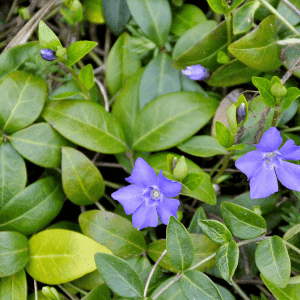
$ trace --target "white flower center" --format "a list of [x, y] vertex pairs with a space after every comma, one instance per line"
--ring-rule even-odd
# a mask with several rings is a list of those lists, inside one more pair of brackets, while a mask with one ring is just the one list
[[263, 156], [263, 158], [264, 164], [263, 164], [266, 169], [270, 169], [269, 170], [274, 168], [274, 166], [278, 164], [278, 160], [277, 158], [278, 154], [280, 155], [278, 151], [277, 150], [272, 152], [266, 153]]
[[151, 192], [151, 198], [154, 200], [158, 200], [161, 196], [161, 194], [159, 190], [157, 189], [153, 189]]

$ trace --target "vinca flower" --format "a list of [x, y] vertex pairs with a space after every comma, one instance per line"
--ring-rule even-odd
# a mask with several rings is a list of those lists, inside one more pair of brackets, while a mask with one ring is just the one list
[[177, 218], [177, 209], [180, 204], [179, 200], [173, 198], [179, 194], [182, 188], [181, 183], [167, 179], [163, 174], [161, 169], [158, 178], [154, 170], [146, 161], [139, 157], [136, 161], [131, 176], [125, 179], [126, 181], [132, 184], [122, 188], [111, 194], [112, 198], [118, 201], [124, 208], [126, 214], [132, 214], [132, 222], [134, 227], [140, 230], [146, 227], [156, 227], [158, 224], [158, 214], [163, 224], [167, 225], [169, 221], [170, 216]]
[[50, 61], [52, 61], [56, 59], [56, 56], [54, 51], [50, 49], [41, 49], [40, 52], [41, 57], [45, 60]]
[[198, 65], [194, 65], [186, 67], [186, 69], [181, 71], [183, 72], [182, 73], [188, 77], [193, 80], [202, 80], [206, 79], [210, 76], [210, 72], [205, 68], [199, 64]]
[[274, 127], [270, 127], [263, 135], [259, 144], [255, 145], [257, 149], [249, 152], [237, 160], [235, 164], [237, 168], [247, 176], [250, 181], [250, 197], [253, 199], [260, 198], [264, 198], [278, 191], [278, 178], [283, 185], [291, 190], [300, 191], [300, 165], [299, 165], [284, 161], [287, 160], [300, 160], [300, 146], [296, 146], [293, 140], [287, 140], [280, 150], [278, 150], [282, 142], [282, 138], [279, 131]]

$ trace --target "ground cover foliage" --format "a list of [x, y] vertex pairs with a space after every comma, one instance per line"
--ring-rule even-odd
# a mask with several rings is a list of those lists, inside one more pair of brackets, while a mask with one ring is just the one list
[[195, 2], [179, 0], [95, 0], [6, 1], [0, 3], [0, 193], [0, 300], [126, 299], [169, 300], [260, 300], [268, 299], [300, 300], [300, 152], [299, 67], [300, 3], [295, 0], [211, 0]]

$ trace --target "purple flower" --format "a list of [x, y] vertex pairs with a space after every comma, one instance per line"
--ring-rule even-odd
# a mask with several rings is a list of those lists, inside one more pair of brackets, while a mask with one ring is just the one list
[[55, 52], [53, 50], [49, 49], [41, 49], [40, 52], [41, 57], [45, 60], [50, 61], [52, 61], [56, 59]]
[[161, 169], [158, 178], [154, 170], [146, 161], [139, 157], [136, 161], [131, 176], [125, 179], [132, 185], [121, 188], [112, 194], [111, 197], [121, 203], [124, 208], [126, 214], [132, 214], [132, 222], [135, 227], [140, 230], [148, 226], [155, 227], [158, 225], [158, 214], [162, 222], [167, 225], [169, 221], [170, 216], [177, 218], [177, 209], [180, 204], [179, 200], [171, 198], [177, 196], [180, 192], [182, 187], [181, 183], [167, 179], [163, 174]]
[[205, 68], [199, 64], [197, 65], [187, 66], [185, 70], [182, 70], [182, 73], [187, 76], [191, 79], [194, 80], [202, 80], [206, 79], [210, 76], [210, 72]]
[[255, 145], [258, 150], [251, 151], [246, 154], [235, 162], [236, 167], [242, 172], [245, 173], [250, 181], [250, 197], [253, 199], [260, 198], [264, 198], [278, 191], [278, 184], [277, 177], [283, 185], [288, 188], [293, 190], [300, 191], [300, 165], [295, 164], [284, 161], [285, 160], [300, 160], [300, 146], [296, 146], [293, 140], [287, 140], [286, 142], [280, 150], [278, 150], [282, 142], [282, 138], [279, 131], [275, 127], [271, 127], [263, 135], [259, 144]]

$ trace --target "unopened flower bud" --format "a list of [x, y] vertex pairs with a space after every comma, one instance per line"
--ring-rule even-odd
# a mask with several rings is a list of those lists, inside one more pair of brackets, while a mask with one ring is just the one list
[[236, 118], [238, 123], [242, 123], [244, 120], [246, 116], [246, 107], [245, 103], [241, 103], [237, 109], [236, 112]]
[[271, 92], [273, 96], [280, 98], [284, 97], [287, 93], [287, 89], [282, 85], [277, 82], [276, 82], [272, 85], [271, 90]]
[[45, 60], [50, 61], [52, 61], [56, 59], [55, 52], [53, 50], [49, 49], [41, 49], [40, 52], [41, 57]]
[[45, 286], [42, 288], [42, 292], [47, 298], [48, 299], [55, 300], [59, 300], [60, 298], [58, 294], [58, 293], [55, 288], [47, 286]]
[[66, 48], [61, 46], [58, 46], [56, 52], [56, 56], [60, 58], [60, 57], [64, 57], [66, 53]]
[[205, 68], [199, 64], [198, 65], [194, 65], [186, 67], [186, 69], [182, 70], [182, 73], [192, 80], [204, 80], [209, 78], [210, 76], [210, 72]]
[[218, 184], [213, 184], [213, 186], [216, 196], [219, 196], [221, 192], [220, 187]]
[[176, 157], [174, 157], [172, 164], [172, 170], [174, 171], [175, 168], [178, 161], [178, 158]]

